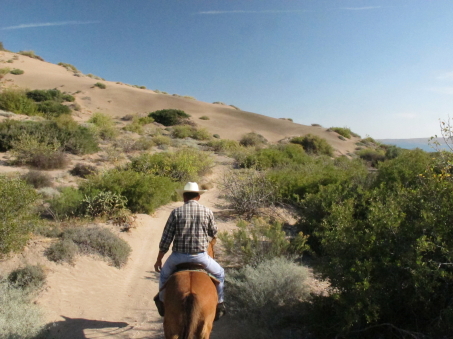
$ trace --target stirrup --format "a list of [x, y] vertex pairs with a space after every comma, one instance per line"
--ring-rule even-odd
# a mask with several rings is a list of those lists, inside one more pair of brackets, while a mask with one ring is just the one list
[[164, 304], [159, 298], [159, 294], [157, 294], [153, 299], [154, 301], [159, 314], [162, 317], [164, 317], [165, 311]]
[[216, 309], [216, 313], [214, 321], [216, 321], [218, 320], [227, 313], [226, 310], [226, 308], [224, 302], [220, 303], [218, 303]]

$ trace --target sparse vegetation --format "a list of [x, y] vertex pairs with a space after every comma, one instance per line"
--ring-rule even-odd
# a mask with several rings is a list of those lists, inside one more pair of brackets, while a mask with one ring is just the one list
[[105, 114], [101, 113], [94, 113], [88, 121], [90, 123], [94, 124], [96, 127], [96, 131], [102, 139], [106, 140], [110, 140], [114, 138], [118, 135], [118, 130], [115, 128], [113, 120], [111, 117]]
[[211, 119], [207, 116], [202, 116], [198, 119], [205, 120], [209, 120]]
[[19, 51], [18, 54], [30, 57], [31, 58], [37, 59], [41, 61], [44, 61], [44, 59], [37, 55], [36, 55], [34, 51], [30, 50], [31, 51]]
[[329, 128], [329, 131], [333, 131], [348, 139], [349, 139], [353, 136], [354, 137], [360, 138], [360, 135], [357, 134], [351, 131], [350, 128], [346, 127], [333, 127]]
[[16, 75], [20, 75], [24, 74], [24, 71], [21, 69], [14, 69], [10, 71], [10, 74]]
[[98, 76], [94, 75], [90, 73], [88, 74], [86, 74], [86, 76], [92, 78], [96, 80], [100, 80], [105, 81], [105, 79]]
[[308, 135], [293, 138], [289, 141], [292, 143], [301, 145], [306, 152], [310, 154], [322, 155], [333, 156], [333, 152], [334, 150], [332, 146], [324, 139], [320, 137], [310, 134], [306, 134]]
[[11, 69], [7, 67], [8, 68], [0, 68], [0, 79], [1, 79], [7, 74], [11, 72]]
[[39, 197], [33, 188], [20, 179], [9, 178], [4, 176], [0, 176], [0, 195], [2, 198], [2, 202], [0, 205], [0, 235], [0, 256], [7, 254], [12, 251], [18, 251], [22, 249], [29, 237], [31, 232], [38, 221], [36, 206]]
[[97, 87], [101, 89], [106, 89], [107, 86], [103, 83], [98, 82], [94, 84], [94, 87]]
[[52, 186], [52, 178], [47, 174], [40, 171], [38, 171], [32, 170], [23, 175], [22, 176], [21, 178], [29, 184], [36, 188], [48, 187]]
[[220, 140], [215, 140], [209, 141], [206, 145], [213, 151], [219, 153], [228, 153], [237, 150], [240, 146], [238, 142], [234, 140], [222, 139]]
[[93, 174], [97, 173], [97, 170], [95, 166], [87, 164], [77, 163], [73, 169], [70, 172], [71, 175], [78, 176], [84, 178], [85, 178], [90, 175]]
[[190, 118], [190, 115], [181, 110], [173, 109], [163, 109], [165, 110], [160, 110], [150, 113], [149, 112], [149, 117], [153, 118], [155, 121], [166, 126], [172, 126], [177, 125], [181, 123], [186, 119]]
[[24, 90], [6, 89], [0, 93], [0, 109], [12, 112], [17, 114], [34, 115], [38, 113], [37, 107], [34, 101], [28, 98]]
[[172, 132], [172, 136], [175, 138], [185, 138], [189, 137], [198, 140], [208, 140], [211, 138], [210, 134], [206, 128], [198, 128], [191, 126], [187, 125], [183, 125], [181, 126], [174, 126]]
[[60, 62], [57, 64], [65, 68], [69, 71], [72, 71], [74, 73], [79, 73], [79, 70], [74, 66], [68, 63], [66, 63]]
[[246, 134], [239, 140], [240, 145], [248, 147], [259, 147], [264, 145], [267, 143], [267, 139], [263, 137], [263, 136], [259, 134], [254, 132], [251, 132]]
[[11, 286], [30, 292], [37, 290], [43, 287], [46, 281], [46, 275], [42, 266], [36, 265], [26, 265], [25, 267], [17, 269], [11, 272], [8, 276], [8, 280]]

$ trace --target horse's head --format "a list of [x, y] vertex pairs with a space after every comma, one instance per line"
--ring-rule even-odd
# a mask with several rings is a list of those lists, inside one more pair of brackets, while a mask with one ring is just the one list
[[214, 245], [216, 244], [216, 240], [217, 240], [214, 236], [210, 242], [208, 246], [207, 252], [209, 256], [213, 258], [213, 259], [215, 258]]

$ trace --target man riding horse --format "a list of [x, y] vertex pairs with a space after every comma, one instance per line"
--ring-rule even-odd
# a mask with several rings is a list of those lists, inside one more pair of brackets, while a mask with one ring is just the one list
[[[192, 263], [201, 264], [206, 271], [216, 278], [220, 282], [216, 286], [218, 297], [218, 302], [216, 312], [216, 320], [225, 314], [225, 307], [223, 301], [224, 273], [224, 269], [212, 258], [206, 253], [209, 242], [209, 236], [214, 238], [217, 232], [217, 228], [214, 219], [213, 212], [208, 208], [198, 203], [201, 194], [205, 193], [207, 190], [200, 190], [197, 183], [188, 181], [183, 190], [176, 191], [183, 196], [184, 204], [172, 211], [165, 226], [159, 246], [159, 253], [154, 267], [157, 272], [160, 272], [159, 287], [159, 292], [154, 298], [155, 303], [160, 315], [164, 317], [164, 306], [163, 301], [165, 297], [165, 291], [164, 286], [167, 281], [175, 270], [178, 264], [187, 263]], [[173, 241], [172, 252], [162, 267], [162, 260]]]

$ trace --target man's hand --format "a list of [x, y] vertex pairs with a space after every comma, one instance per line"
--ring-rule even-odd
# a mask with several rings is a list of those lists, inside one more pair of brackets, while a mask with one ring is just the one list
[[154, 268], [156, 272], [160, 272], [160, 271], [162, 267], [162, 260], [160, 259], [158, 259], [154, 265]]
[[162, 268], [162, 260], [165, 254], [164, 252], [160, 251], [159, 250], [158, 256], [154, 265], [154, 268], [156, 272], [160, 272]]

